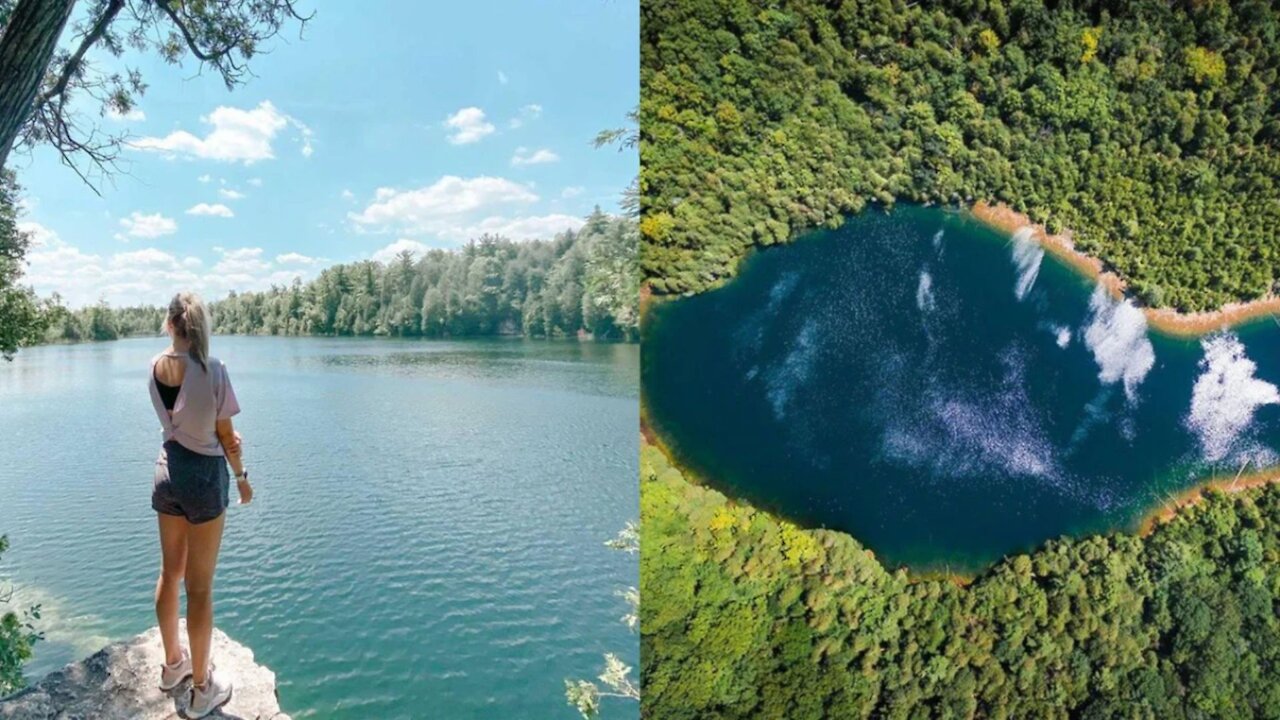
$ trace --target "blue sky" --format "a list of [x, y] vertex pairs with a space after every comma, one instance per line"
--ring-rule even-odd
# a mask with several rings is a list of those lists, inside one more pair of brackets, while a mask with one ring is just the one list
[[47, 149], [11, 156], [9, 164], [25, 189], [24, 227], [34, 238], [26, 281], [44, 296], [57, 290], [74, 308], [104, 298], [112, 304], [163, 304], [177, 289], [192, 288], [211, 298], [312, 277], [331, 263], [387, 257], [399, 248], [454, 247], [486, 230], [515, 238], [546, 237], [576, 224], [597, 205], [614, 213], [621, 192], [638, 170], [635, 153], [593, 148], [589, 142], [598, 130], [622, 125], [638, 98], [638, 3], [633, 0], [580, 0], [440, 3], [378, 1], [310, 4], [316, 13], [302, 40], [289, 30], [251, 63], [256, 77], [233, 91], [189, 57], [182, 68], [133, 52], [115, 62], [141, 70], [148, 87], [134, 118], [94, 118], [105, 130], [130, 132], [133, 147], [123, 153], [123, 171], [102, 186], [100, 199]]

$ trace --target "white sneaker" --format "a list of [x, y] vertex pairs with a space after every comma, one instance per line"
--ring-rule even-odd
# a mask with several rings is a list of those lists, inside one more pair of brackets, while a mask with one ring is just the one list
[[229, 702], [232, 697], [233, 688], [231, 683], [220, 678], [211, 663], [204, 687], [198, 687], [193, 684], [190, 701], [186, 713], [187, 718], [203, 718]]
[[173, 689], [192, 676], [193, 672], [191, 661], [188, 651], [184, 648], [181, 652], [181, 659], [175, 665], [162, 664], [161, 680], [159, 686], [160, 690], [167, 692]]

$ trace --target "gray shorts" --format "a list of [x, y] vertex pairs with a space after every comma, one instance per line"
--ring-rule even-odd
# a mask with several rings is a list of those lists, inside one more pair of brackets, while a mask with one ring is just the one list
[[173, 440], [165, 442], [156, 461], [152, 499], [152, 507], [158, 513], [185, 517], [190, 523], [197, 524], [217, 519], [229, 505], [229, 473], [224, 456], [208, 456], [190, 450]]

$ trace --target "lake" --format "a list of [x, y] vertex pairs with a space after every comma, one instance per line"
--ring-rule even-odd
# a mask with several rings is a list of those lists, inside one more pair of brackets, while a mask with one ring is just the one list
[[1147, 512], [1207, 477], [1275, 465], [1280, 447], [1280, 325], [1270, 317], [1197, 339], [1155, 334], [1133, 304], [1116, 300], [1022, 234], [1011, 238], [960, 212], [913, 206], [851, 217], [841, 229], [810, 232], [788, 246], [755, 252], [726, 287], [691, 297], [653, 303], [643, 329], [642, 385], [646, 419], [679, 462], [721, 490], [806, 526], [846, 530], [891, 566], [970, 573], [1009, 553], [1029, 550], [1054, 537], [1133, 528]]
[[[251, 506], [230, 508], [215, 589], [216, 623], [277, 674], [282, 708], [299, 718], [575, 718], [563, 695], [565, 677], [596, 678], [609, 651], [638, 666], [638, 640], [620, 621], [628, 606], [614, 591], [638, 583], [637, 559], [602, 544], [638, 514], [637, 346], [525, 340], [429, 341], [215, 336], [211, 351], [226, 362], [244, 412], [236, 418], [257, 495]], [[11, 606], [42, 602], [47, 636], [28, 669], [33, 678], [155, 624], [151, 595], [159, 565], [156, 520], [148, 501], [160, 431], [145, 386], [149, 358], [166, 345], [160, 338], [23, 349], [12, 363], [0, 363], [0, 528], [13, 545], [0, 562], [0, 582], [17, 588]], [[604, 712], [611, 718], [639, 717], [634, 703], [605, 699]]]

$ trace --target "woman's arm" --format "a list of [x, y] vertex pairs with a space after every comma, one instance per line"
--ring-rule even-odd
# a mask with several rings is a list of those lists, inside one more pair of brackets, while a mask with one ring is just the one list
[[251, 501], [253, 493], [252, 488], [248, 481], [247, 477], [241, 477], [244, 472], [244, 467], [241, 452], [241, 445], [239, 435], [235, 432], [231, 418], [216, 420], [216, 433], [229, 463], [237, 478], [237, 488], [239, 492], [241, 504], [246, 504]]

